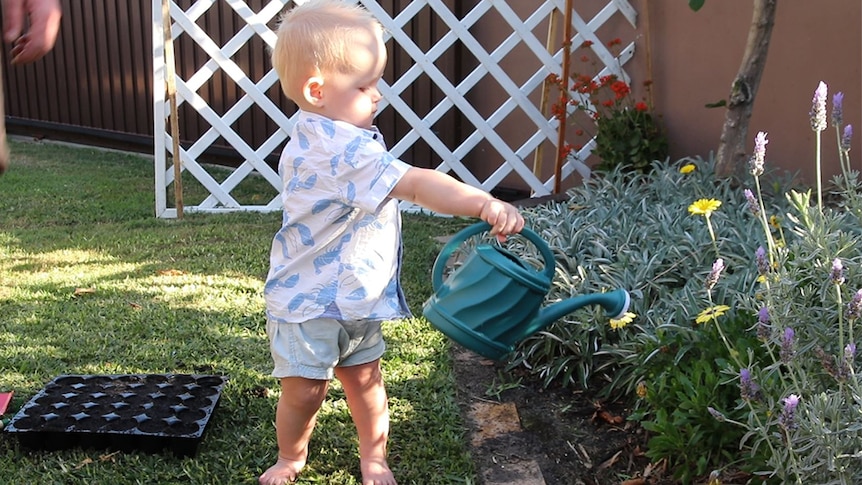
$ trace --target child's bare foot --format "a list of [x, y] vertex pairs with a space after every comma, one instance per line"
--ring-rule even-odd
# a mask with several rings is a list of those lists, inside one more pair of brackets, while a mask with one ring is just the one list
[[386, 461], [381, 459], [376, 459], [372, 460], [361, 460], [362, 485], [397, 485], [395, 478]]
[[259, 478], [259, 485], [286, 485], [295, 481], [300, 471], [305, 466], [305, 461], [294, 460], [290, 460], [280, 457], [275, 464], [265, 471]]

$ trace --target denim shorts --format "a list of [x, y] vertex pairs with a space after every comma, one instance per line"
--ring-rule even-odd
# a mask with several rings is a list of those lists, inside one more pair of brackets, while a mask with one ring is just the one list
[[266, 329], [270, 342], [270, 348], [274, 364], [272, 375], [277, 378], [288, 377], [298, 377], [331, 380], [334, 376], [334, 368], [353, 366], [369, 363], [381, 358], [385, 350], [380, 321], [371, 319], [344, 322], [332, 319], [323, 318], [300, 323], [278, 323], [267, 321]]

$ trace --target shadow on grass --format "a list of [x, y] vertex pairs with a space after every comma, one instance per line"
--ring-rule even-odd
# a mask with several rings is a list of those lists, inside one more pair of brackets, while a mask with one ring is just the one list
[[[266, 336], [262, 292], [271, 238], [280, 222], [280, 214], [189, 215], [182, 221], [156, 219], [153, 215], [152, 161], [139, 157], [79, 148], [14, 143], [12, 168], [0, 181], [0, 385], [0, 391], [15, 390], [11, 411], [19, 408], [48, 381], [61, 374], [188, 373], [228, 375], [229, 380], [195, 457], [183, 459], [164, 454], [120, 453], [87, 449], [35, 452], [20, 447], [15, 440], [0, 440], [0, 466], [8, 483], [256, 483], [256, 476], [277, 459], [273, 419], [279, 384], [269, 375], [271, 364]], [[391, 464], [402, 483], [428, 483], [428, 477], [439, 477], [434, 483], [467, 483], [475, 476], [463, 439], [445, 340], [422, 319], [388, 323], [385, 331], [389, 347], [384, 363], [392, 416]], [[309, 464], [299, 483], [359, 484], [355, 432], [337, 380], [320, 415]], [[435, 229], [424, 223], [407, 224], [405, 230], [405, 283], [415, 312], [430, 292], [427, 276], [437, 247], [426, 235]]]

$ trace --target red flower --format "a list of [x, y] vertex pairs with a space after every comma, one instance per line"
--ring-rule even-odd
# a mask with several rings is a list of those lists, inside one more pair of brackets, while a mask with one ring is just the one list
[[641, 101], [641, 102], [636, 103], [634, 107], [635, 110], [641, 112], [645, 112], [649, 109], [646, 103]]
[[583, 62], [589, 62], [590, 58], [589, 57], [585, 55], [586, 56], [583, 56], [579, 59]]
[[614, 101], [612, 100], [606, 100], [605, 102], [604, 100], [601, 104], [606, 107], [613, 107], [614, 103]]
[[577, 91], [582, 94], [591, 94], [599, 89], [599, 85], [591, 80], [581, 85], [577, 89]]
[[616, 75], [610, 74], [612, 75], [607, 75], [600, 77], [600, 84], [603, 86], [610, 84], [616, 81], [617, 78]]
[[588, 48], [592, 46], [593, 45], [593, 41], [589, 40], [584, 40], [580, 46], [582, 48]]
[[618, 99], [630, 93], [630, 89], [628, 85], [624, 81], [618, 80], [611, 84], [611, 89], [616, 95]]
[[614, 47], [613, 46], [621, 44], [622, 42], [620, 38], [616, 38], [612, 40], [608, 43], [609, 48], [610, 47]]
[[564, 111], [558, 104], [553, 104], [551, 107], [551, 114], [555, 117], [553, 118], [560, 119], [560, 121], [563, 117]]
[[577, 129], [575, 132], [575, 135], [578, 136], [582, 136], [584, 133], [585, 132], [581, 129]]

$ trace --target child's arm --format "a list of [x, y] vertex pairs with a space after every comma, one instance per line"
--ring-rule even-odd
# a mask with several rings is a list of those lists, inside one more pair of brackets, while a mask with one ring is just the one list
[[460, 182], [448, 175], [434, 170], [412, 167], [405, 173], [390, 193], [391, 197], [414, 203], [436, 212], [459, 216], [478, 217], [492, 226], [491, 234], [501, 236], [517, 233], [524, 227], [524, 220], [517, 208], [494, 197], [482, 190]]

